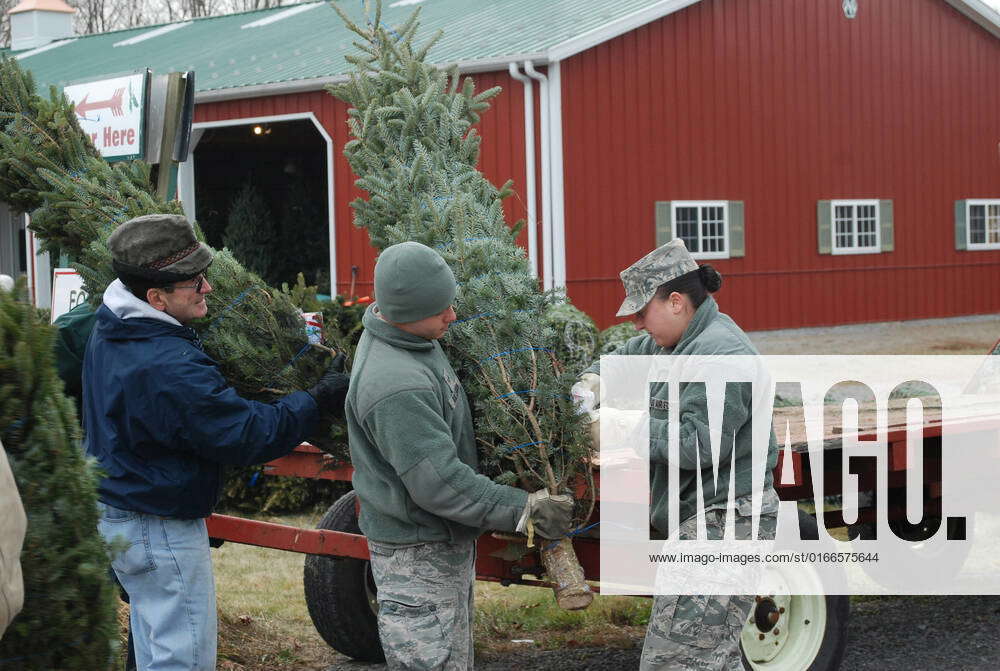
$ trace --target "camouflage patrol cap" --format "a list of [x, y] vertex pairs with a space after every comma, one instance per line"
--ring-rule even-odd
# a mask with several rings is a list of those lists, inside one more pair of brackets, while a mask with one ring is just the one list
[[659, 286], [677, 277], [698, 269], [698, 266], [686, 248], [682, 239], [676, 237], [637, 261], [619, 274], [627, 295], [616, 315], [620, 317], [634, 314], [642, 309], [654, 296]]

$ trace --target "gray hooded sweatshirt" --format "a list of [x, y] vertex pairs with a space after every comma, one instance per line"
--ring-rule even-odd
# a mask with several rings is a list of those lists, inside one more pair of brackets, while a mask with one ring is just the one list
[[364, 331], [356, 351], [345, 409], [348, 426], [351, 458], [355, 469], [352, 483], [361, 501], [360, 528], [369, 539], [380, 543], [404, 545], [438, 541], [455, 542], [475, 538], [485, 529], [513, 531], [526, 505], [527, 492], [497, 483], [478, 473], [478, 459], [469, 405], [464, 390], [438, 342], [409, 334], [378, 318], [377, 305], [371, 305], [363, 316]]

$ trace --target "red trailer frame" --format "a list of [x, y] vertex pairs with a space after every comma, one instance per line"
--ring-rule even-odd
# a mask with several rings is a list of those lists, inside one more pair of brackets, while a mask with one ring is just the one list
[[[348, 557], [365, 560], [369, 559], [367, 543], [363, 535], [319, 529], [308, 529], [226, 515], [214, 514], [207, 519], [209, 536], [232, 542], [303, 553], [336, 557]], [[354, 468], [350, 465], [335, 462], [317, 448], [306, 442], [287, 455], [264, 465], [265, 475], [314, 478], [342, 481], [350, 481]], [[487, 533], [478, 538], [477, 580], [547, 586], [547, 582], [522, 578], [524, 574], [541, 574], [541, 567], [534, 563], [534, 553], [517, 562], [507, 561], [491, 556], [504, 548], [508, 542], [502, 535]], [[574, 547], [588, 580], [599, 580], [599, 547], [597, 538], [581, 535], [574, 538]], [[593, 518], [600, 517], [596, 507]]]

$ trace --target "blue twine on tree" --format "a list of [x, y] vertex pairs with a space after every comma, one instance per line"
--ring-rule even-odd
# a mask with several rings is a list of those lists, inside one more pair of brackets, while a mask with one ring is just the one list
[[528, 389], [508, 393], [495, 397], [496, 400], [498, 400], [509, 397], [522, 394], [527, 394], [534, 393], [538, 391], [537, 389]]
[[[590, 525], [568, 532], [565, 537], [570, 538], [574, 536], [585, 532], [599, 525], [600, 523], [599, 521]], [[544, 548], [547, 551], [552, 549], [558, 545], [560, 541], [552, 541], [548, 546]]]
[[249, 480], [247, 486], [249, 488], [255, 487], [257, 485], [260, 475], [260, 471], [255, 471]]
[[210, 331], [214, 329], [219, 321], [232, 309], [244, 300], [256, 287], [251, 287], [243, 292], [226, 307], [222, 311], [216, 318], [212, 320], [207, 331]]
[[[288, 363], [280, 369], [279, 374], [285, 370], [290, 367], [302, 356], [311, 348], [311, 344], [308, 341], [293, 357]], [[275, 387], [273, 382], [267, 386], [271, 387]]]
[[298, 352], [286, 365], [282, 370], [291, 366], [302, 356], [311, 349], [311, 345], [308, 341]]
[[[535, 393], [539, 391], [538, 389], [528, 389], [508, 393], [495, 397], [495, 400], [499, 400], [516, 395], [527, 394]], [[550, 393], [549, 396], [556, 397], [561, 397], [570, 401], [571, 397], [569, 395], [553, 393]]]
[[505, 451], [509, 453], [521, 449], [525, 447], [537, 445], [542, 444], [547, 444], [548, 441], [538, 441], [526, 443], [509, 448], [508, 447]]
[[480, 313], [475, 315], [465, 318], [457, 320], [453, 323], [458, 324], [483, 317], [494, 316], [496, 315], [493, 313]]
[[479, 363], [483, 363], [500, 357], [514, 353], [526, 351], [542, 351], [552, 353], [552, 349], [541, 347], [532, 346], [514, 349], [513, 349], [498, 353], [485, 358], [481, 359]]

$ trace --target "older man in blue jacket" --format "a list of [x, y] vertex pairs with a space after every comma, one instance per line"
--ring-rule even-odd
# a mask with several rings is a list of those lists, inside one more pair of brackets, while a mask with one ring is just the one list
[[348, 378], [333, 367], [310, 391], [294, 392], [270, 405], [243, 399], [229, 386], [188, 323], [207, 314], [205, 296], [213, 290], [204, 273], [212, 260], [212, 250], [196, 240], [191, 223], [179, 215], [146, 215], [123, 223], [107, 240], [118, 278], [105, 292], [84, 360], [83, 409], [87, 453], [96, 458], [104, 475], [98, 488], [102, 511], [98, 529], [108, 541], [121, 537], [128, 546], [114, 557], [111, 565], [131, 600], [131, 622], [139, 670], [213, 671], [216, 667], [217, 623], [214, 583], [205, 518], [211, 514], [221, 491], [224, 464], [245, 465], [264, 462], [288, 453], [308, 435], [316, 422], [318, 403], [343, 404]]

